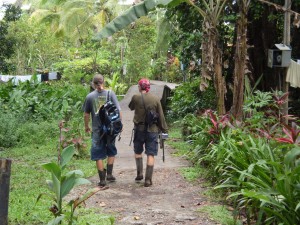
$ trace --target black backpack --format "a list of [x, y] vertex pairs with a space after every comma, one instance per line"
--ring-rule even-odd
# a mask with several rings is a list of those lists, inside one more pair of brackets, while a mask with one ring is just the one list
[[146, 108], [144, 101], [143, 93], [142, 95], [141, 93], [142, 101], [145, 111], [145, 124], [149, 127], [150, 127], [154, 124], [158, 124], [159, 119], [159, 115], [156, 111], [152, 109]]
[[105, 104], [102, 105], [99, 110], [99, 116], [101, 123], [100, 130], [100, 134], [101, 138], [106, 136], [109, 140], [113, 141], [121, 132], [123, 127], [120, 116], [120, 112], [115, 105], [110, 99], [110, 91], [108, 91], [106, 100]]

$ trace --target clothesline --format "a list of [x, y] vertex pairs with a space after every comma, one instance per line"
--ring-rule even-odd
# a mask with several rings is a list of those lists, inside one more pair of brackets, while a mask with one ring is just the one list
[[[12, 80], [13, 84], [17, 85], [20, 82], [30, 81], [34, 75], [0, 75], [0, 81], [5, 82], [9, 82], [7, 81]], [[58, 74], [57, 72], [51, 72], [48, 74], [40, 74], [36, 75], [36, 78], [38, 82], [46, 81], [51, 80], [55, 80], [59, 79]]]

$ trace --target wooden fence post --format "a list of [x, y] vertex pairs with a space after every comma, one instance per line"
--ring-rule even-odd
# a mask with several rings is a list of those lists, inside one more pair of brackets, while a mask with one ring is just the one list
[[0, 205], [0, 224], [3, 225], [8, 225], [8, 212], [9, 194], [10, 179], [11, 167], [11, 161], [10, 159], [6, 159], [0, 158], [0, 200], [1, 198]]

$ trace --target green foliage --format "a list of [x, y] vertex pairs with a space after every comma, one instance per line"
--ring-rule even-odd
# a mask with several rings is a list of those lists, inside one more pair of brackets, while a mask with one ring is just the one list
[[11, 4], [9, 5], [0, 6], [5, 10], [5, 14], [3, 20], [0, 20], [0, 69], [0, 73], [8, 73], [8, 72], [13, 65], [14, 64], [9, 63], [9, 59], [11, 58], [14, 53], [15, 49], [16, 38], [14, 37], [9, 37], [8, 34], [9, 27], [13, 21], [14, 21], [18, 20], [21, 14], [21, 10], [20, 7]]
[[126, 91], [127, 87], [125, 84], [119, 82], [120, 75], [119, 77], [118, 73], [114, 73], [112, 79], [108, 78], [105, 78], [105, 81], [108, 85], [109, 89], [113, 90], [117, 95], [125, 94], [125, 89]]
[[4, 114], [0, 109], [0, 122], [1, 120], [0, 127], [0, 150], [4, 150], [1, 148], [8, 148], [17, 145], [20, 139], [20, 134], [18, 131], [19, 123], [20, 125], [19, 118], [15, 118], [12, 114]]
[[[48, 212], [52, 202], [47, 198], [41, 198], [38, 203], [35, 204], [38, 193], [49, 193], [45, 182], [45, 178], [52, 177], [41, 166], [46, 160], [55, 161], [57, 157], [55, 157], [57, 150], [57, 134], [58, 136], [57, 122], [53, 122], [52, 126], [45, 129], [43, 126], [41, 131], [44, 135], [39, 137], [43, 143], [41, 144], [36, 144], [30, 139], [35, 140], [34, 133], [32, 136], [28, 136], [27, 144], [22, 147], [18, 145], [6, 151], [0, 151], [0, 158], [9, 158], [13, 160], [11, 172], [10, 192], [9, 201], [9, 224], [14, 225], [20, 224], [27, 225], [47, 224], [47, 221], [51, 221], [51, 214]], [[78, 211], [78, 224], [86, 224], [91, 221], [91, 224], [97, 224], [92, 222], [98, 219], [98, 224], [109, 224], [112, 216], [104, 215], [99, 208], [92, 208], [88, 211], [84, 206]], [[67, 169], [72, 170], [81, 170], [86, 176], [90, 177], [94, 175], [95, 171], [95, 166], [88, 158], [84, 159], [71, 160]], [[49, 137], [47, 132], [50, 134], [56, 132], [55, 137]], [[80, 223], [79, 221], [85, 221], [81, 217], [87, 218], [84, 223]], [[79, 120], [83, 118], [75, 118]], [[34, 126], [33, 122], [30, 126]], [[65, 207], [65, 202], [63, 204]]]
[[215, 93], [212, 87], [210, 87], [204, 92], [199, 91], [199, 81], [200, 80], [196, 79], [191, 82], [184, 83], [176, 88], [171, 98], [170, 113], [170, 118], [180, 118], [184, 117], [187, 113], [198, 113], [198, 112], [208, 108], [214, 109], [216, 105], [215, 99]]
[[[222, 188], [227, 194], [227, 198], [236, 206], [236, 211], [246, 215], [248, 225], [253, 219], [259, 224], [298, 224], [300, 220], [299, 207], [300, 196], [299, 181], [299, 176], [295, 174], [300, 172], [299, 161], [300, 149], [298, 144], [299, 132], [297, 125], [293, 123], [292, 126], [288, 126], [283, 123], [284, 138], [280, 127], [282, 124], [281, 115], [278, 111], [287, 95], [275, 94], [256, 92], [253, 96], [252, 100], [247, 103], [252, 116], [245, 123], [238, 121], [231, 121], [225, 116], [217, 116], [211, 112], [204, 114], [200, 117], [192, 115], [187, 116], [183, 121], [184, 129], [188, 131], [186, 137], [192, 145], [196, 158], [195, 162], [198, 162], [210, 170], [210, 179], [219, 184], [216, 188]], [[259, 114], [259, 120], [252, 119]], [[251, 119], [252, 124], [248, 123]], [[257, 99], [266, 100], [261, 101]]]
[[94, 59], [90, 57], [86, 57], [86, 58], [79, 59], [75, 59], [71, 61], [65, 61], [59, 62], [54, 64], [54, 68], [57, 70], [62, 72], [63, 79], [72, 83], [77, 83], [82, 82], [89, 83], [95, 73], [98, 72], [104, 74], [108, 73], [109, 69], [109, 61], [105, 59], [100, 59], [95, 62], [94, 63]]
[[146, 77], [150, 78], [152, 74], [150, 63], [154, 53], [155, 41], [156, 34], [155, 25], [154, 21], [146, 17], [142, 17], [137, 21], [132, 29], [127, 29], [126, 32], [128, 39], [128, 49], [126, 50], [126, 54], [127, 72], [127, 76], [125, 77], [126, 81], [132, 82], [134, 83], [138, 81], [142, 77]]
[[[74, 146], [69, 146], [62, 150], [57, 163], [52, 162], [43, 164], [43, 168], [50, 172], [52, 180], [47, 180], [48, 188], [51, 193], [50, 197], [54, 202], [50, 209], [55, 218], [47, 224], [54, 225], [61, 224], [61, 221], [65, 219], [67, 220], [69, 225], [73, 224], [77, 219], [74, 214], [76, 208], [86, 200], [100, 190], [100, 188], [96, 188], [88, 190], [84, 195], [74, 200], [70, 200], [68, 204], [67, 204], [70, 208], [70, 212], [67, 212], [63, 204], [63, 200], [70, 192], [75, 186], [91, 183], [87, 179], [83, 178], [83, 174], [81, 170], [76, 170], [65, 172], [64, 171], [72, 158], [75, 152]], [[40, 194], [37, 200], [38, 201], [45, 194]]]
[[79, 215], [78, 222], [77, 222], [78, 224], [93, 225], [111, 225], [115, 224], [115, 219], [113, 216], [102, 214], [99, 211], [99, 209], [92, 209], [80, 210], [80, 207], [77, 212]]
[[193, 167], [181, 168], [180, 170], [186, 180], [187, 179], [189, 181], [194, 181], [198, 179], [201, 174], [201, 168], [196, 166], [197, 167]]
[[[263, 140], [251, 138], [248, 140], [242, 138], [240, 146], [232, 143], [233, 139], [226, 136], [222, 139], [222, 149], [218, 145], [218, 152], [213, 161], [218, 161], [217, 172], [222, 173], [222, 184], [218, 187], [229, 188], [236, 190], [228, 198], [236, 198], [238, 204], [237, 207], [240, 208], [247, 206], [249, 210], [247, 213], [249, 219], [253, 216], [261, 215], [258, 218], [258, 223], [277, 224], [298, 224], [300, 220], [300, 215], [297, 209], [297, 205], [299, 201], [300, 191], [297, 187], [299, 183], [299, 178], [298, 174], [300, 169], [297, 157], [300, 153], [300, 148], [295, 148], [285, 154], [282, 155], [282, 146], [280, 145], [276, 148], [269, 145]], [[224, 157], [219, 157], [221, 152], [224, 152]], [[224, 161], [221, 164], [216, 158]]]
[[24, 146], [33, 144], [37, 146], [42, 145], [45, 141], [45, 137], [47, 141], [48, 140], [58, 135], [55, 131], [54, 126], [57, 126], [57, 124], [50, 121], [35, 121], [33, 124], [31, 120], [28, 120], [20, 115], [10, 114], [0, 110], [0, 120], [2, 121], [0, 125], [0, 150], [1, 148], [5, 149], [17, 146]]
[[205, 206], [198, 209], [199, 212], [204, 213], [210, 215], [208, 216], [219, 224], [226, 225], [240, 225], [243, 223], [239, 221], [235, 221], [232, 217], [232, 213], [231, 212], [227, 210], [225, 206], [215, 205], [211, 205], [213, 206]]
[[167, 80], [164, 76], [166, 75], [167, 69], [166, 62], [167, 64], [166, 57], [167, 56], [163, 56], [156, 59], [155, 58], [154, 65], [152, 67], [152, 75], [153, 79], [158, 80]]
[[[178, 53], [180, 60], [184, 63], [186, 68], [189, 66], [190, 61], [194, 61], [201, 58], [201, 42], [202, 34], [200, 28], [202, 27], [203, 17], [195, 10], [189, 4], [183, 3], [176, 7], [168, 8], [166, 12], [166, 17], [173, 26], [171, 27], [173, 28], [170, 33], [170, 46], [175, 53]], [[196, 73], [195, 77], [199, 75], [199, 70], [197, 74], [196, 70], [195, 73]], [[202, 2], [197, 1], [197, 5]]]
[[88, 89], [81, 85], [76, 85], [70, 86], [70, 84], [60, 81], [45, 83], [31, 82], [27, 81], [15, 86], [10, 82], [0, 85], [0, 95], [1, 99], [0, 103], [4, 113], [7, 112], [12, 113], [18, 117], [19, 114], [26, 119], [33, 119], [37, 120], [42, 119], [50, 120], [55, 119], [62, 119], [69, 120], [74, 114], [79, 113], [85, 97], [89, 89]]
[[254, 92], [254, 94], [248, 96], [245, 100], [243, 108], [245, 112], [250, 114], [249, 117], [253, 115], [259, 111], [263, 111], [264, 108], [270, 105], [270, 104], [272, 100], [272, 93], [270, 92], [263, 92], [258, 90]]
[[[184, 138], [188, 143], [192, 144], [191, 149], [191, 155], [190, 159], [196, 164], [198, 164], [204, 153], [208, 151], [210, 151], [210, 145], [213, 141], [213, 140], [212, 136], [208, 133], [211, 127], [211, 122], [208, 117], [203, 116], [201, 117], [196, 116], [192, 114], [187, 114], [183, 119], [181, 124], [182, 130], [181, 128], [183, 140]], [[203, 160], [201, 160], [202, 165], [207, 163]]]
[[60, 146], [64, 148], [70, 145], [72, 145], [75, 147], [75, 151], [74, 155], [78, 158], [88, 158], [88, 154], [86, 140], [90, 139], [90, 137], [86, 137], [86, 133], [84, 131], [84, 127], [82, 121], [78, 120], [72, 120], [67, 122], [63, 121], [60, 122], [61, 131], [60, 136]]
[[58, 61], [62, 58], [68, 58], [67, 51], [62, 40], [58, 38], [51, 32], [49, 32], [49, 28], [44, 25], [38, 24], [33, 20], [29, 20], [28, 16], [24, 14], [21, 19], [17, 21], [10, 25], [9, 31], [8, 38], [16, 40], [15, 48], [16, 48], [14, 55], [11, 57], [10, 61], [15, 67], [9, 71], [11, 75], [12, 74], [22, 75], [23, 74], [35, 74], [37, 69], [45, 70], [46, 69], [50, 69], [53, 63]]
[[155, 10], [156, 6], [161, 5], [167, 6], [170, 2], [172, 5], [172, 0], [159, 1], [147, 0], [149, 1], [141, 2], [133, 6], [129, 9], [106, 25], [101, 31], [97, 33], [95, 39], [98, 40], [112, 36], [115, 33], [125, 28], [132, 23], [141, 18], [147, 16], [148, 13]]
[[169, 139], [166, 140], [166, 143], [171, 146], [176, 150], [173, 154], [177, 156], [183, 156], [188, 159], [190, 155], [191, 151], [191, 149], [193, 146], [182, 139], [181, 130], [178, 126], [179, 125], [176, 126], [176, 125], [169, 128]]

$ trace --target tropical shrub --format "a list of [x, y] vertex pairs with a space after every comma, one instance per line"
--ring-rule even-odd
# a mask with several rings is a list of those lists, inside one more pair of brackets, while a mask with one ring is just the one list
[[104, 74], [109, 74], [109, 72], [110, 64], [108, 60], [103, 59], [99, 59], [95, 62], [93, 58], [89, 57], [88, 58], [76, 59], [75, 59], [71, 61], [66, 61], [55, 63], [54, 66], [55, 70], [60, 71], [62, 74], [62, 79], [63, 79], [72, 83], [89, 83], [89, 82], [95, 73], [98, 72]]
[[0, 95], [1, 99], [0, 103], [4, 113], [12, 113], [17, 116], [21, 116], [26, 119], [35, 120], [44, 119], [42, 120], [63, 119], [68, 120], [75, 114], [81, 113], [81, 108], [84, 99], [89, 90], [89, 88], [79, 85], [71, 85], [62, 81], [56, 81], [47, 83], [43, 83], [26, 81], [16, 86], [11, 82], [0, 85]]
[[9, 114], [5, 113], [0, 110], [0, 122], [1, 120], [0, 127], [0, 150], [4, 150], [4, 148], [8, 148], [17, 145], [20, 139], [20, 133], [18, 132], [19, 124], [21, 124], [20, 121], [20, 119], [15, 117], [13, 114]]
[[117, 95], [120, 95], [125, 94], [125, 90], [128, 88], [127, 85], [119, 82], [120, 76], [119, 77], [118, 73], [114, 73], [112, 76], [112, 78], [105, 78], [105, 81], [107, 85], [109, 88], [110, 89], [114, 91]]
[[90, 139], [88, 136], [87, 138], [83, 127], [83, 123], [81, 120], [75, 119], [77, 120], [72, 120], [67, 122], [65, 121], [61, 121], [60, 124], [60, 145], [62, 148], [66, 148], [67, 146], [72, 145], [74, 146], [75, 150], [74, 156], [78, 158], [87, 158], [88, 154], [86, 140]]
[[17, 115], [13, 113], [9, 114], [0, 110], [0, 120], [2, 121], [0, 125], [0, 149], [4, 150], [12, 147], [19, 146], [25, 146], [29, 144], [34, 144], [37, 146], [46, 142], [45, 138], [48, 139], [54, 138], [57, 134], [55, 131], [55, 126], [57, 126], [56, 122], [51, 121], [36, 121], [28, 120], [21, 115]]
[[174, 90], [171, 98], [170, 99], [171, 102], [170, 107], [170, 112], [167, 114], [172, 118], [182, 118], [189, 113], [194, 113], [198, 114], [207, 109], [215, 109], [216, 105], [215, 96], [215, 92], [213, 91], [213, 87], [209, 87], [204, 93], [199, 90], [199, 83], [200, 85], [199, 79], [195, 79], [190, 82], [183, 83]]
[[[237, 214], [246, 216], [247, 224], [289, 224], [299, 224], [300, 220], [300, 198], [299, 179], [300, 165], [299, 161], [300, 149], [299, 143], [300, 137], [300, 130], [297, 124], [293, 122], [288, 125], [280, 110], [282, 105], [287, 98], [287, 94], [275, 93], [274, 94], [257, 92], [253, 96], [253, 101], [248, 101], [245, 106], [245, 112], [250, 114], [246, 117], [245, 121], [238, 121], [225, 115], [218, 116], [217, 114], [210, 110], [200, 116], [187, 116], [183, 121], [184, 129], [188, 131], [187, 139], [194, 147], [195, 162], [200, 163], [210, 169], [210, 178], [217, 184], [217, 188], [221, 188], [224, 190], [228, 200], [235, 206]], [[290, 115], [289, 119], [294, 119]]]
[[[300, 220], [300, 214], [299, 210], [300, 204], [300, 190], [298, 186], [300, 181], [299, 172], [300, 168], [299, 163], [300, 148], [298, 147], [292, 149], [285, 154], [281, 144], [277, 147], [269, 145], [266, 140], [248, 137], [249, 141], [245, 139], [241, 140], [240, 145], [234, 145], [231, 141], [235, 141], [225, 136], [223, 140], [228, 144], [221, 146], [217, 145], [213, 152], [221, 157], [214, 157], [214, 161], [218, 161], [219, 165], [215, 167], [216, 171], [221, 177], [221, 184], [216, 188], [225, 188], [231, 190], [231, 194], [227, 197], [230, 199], [233, 198], [237, 203], [237, 207], [242, 212], [246, 212], [248, 223], [249, 225], [254, 219], [259, 224], [298, 224]], [[224, 156], [220, 156], [223, 151]], [[231, 144], [229, 145], [228, 139]]]

